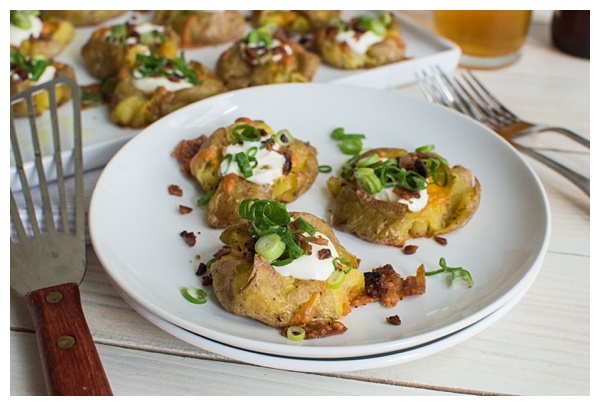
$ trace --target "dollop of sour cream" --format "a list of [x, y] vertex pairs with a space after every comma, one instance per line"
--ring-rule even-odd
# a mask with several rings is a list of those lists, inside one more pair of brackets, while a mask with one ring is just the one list
[[[248, 153], [250, 149], [255, 148], [257, 149], [255, 156], [257, 164], [253, 169], [252, 176], [245, 179], [251, 182], [262, 185], [265, 184], [273, 184], [275, 180], [283, 175], [283, 167], [286, 161], [285, 156], [277, 151], [279, 150], [279, 145], [275, 143], [272, 150], [260, 147], [264, 145], [259, 141], [244, 141], [228, 145], [223, 152], [224, 156], [230, 154], [232, 158], [230, 162], [224, 160], [221, 165], [220, 170], [220, 175], [224, 176], [228, 174], [233, 173], [243, 178], [243, 176], [235, 160], [235, 155], [240, 152]], [[271, 136], [266, 135], [262, 137], [262, 141]]]
[[37, 81], [33, 82], [34, 85], [36, 85], [48, 82], [54, 79], [56, 73], [56, 69], [54, 66], [50, 65], [48, 66], [47, 66], [42, 74]]
[[427, 204], [428, 200], [428, 194], [427, 189], [422, 190], [419, 192], [420, 196], [418, 198], [406, 199], [399, 198], [393, 191], [393, 188], [384, 188], [379, 192], [373, 195], [373, 197], [379, 200], [391, 202], [396, 202], [401, 203], [407, 205], [410, 212], [419, 212], [423, 210]]
[[135, 79], [135, 86], [140, 90], [144, 92], [150, 93], [155, 91], [158, 87], [162, 86], [168, 91], [173, 92], [187, 88], [194, 87], [191, 83], [185, 80], [172, 81], [167, 78], [163, 77], [147, 77], [139, 79]]
[[32, 15], [28, 15], [29, 20], [31, 24], [31, 27], [27, 29], [24, 29], [14, 25], [10, 24], [10, 44], [19, 47], [23, 41], [28, 40], [32, 36], [35, 38], [39, 37], [42, 31], [43, 25], [41, 20], [39, 17]]
[[337, 34], [335, 38], [338, 42], [346, 43], [354, 53], [359, 54], [365, 54], [369, 48], [371, 46], [382, 41], [383, 37], [379, 36], [371, 31], [367, 31], [361, 34], [357, 34], [353, 29], [348, 31], [342, 31]]
[[[280, 266], [274, 266], [274, 269], [283, 276], [291, 276], [297, 279], [310, 280], [315, 280], [324, 281], [334, 272], [333, 259], [339, 256], [330, 239], [318, 232], [314, 235], [325, 238], [328, 242], [326, 246], [311, 243], [311, 251], [310, 255], [303, 255], [286, 265]], [[331, 256], [324, 259], [319, 259], [318, 252], [323, 249], [329, 249], [331, 252]]]

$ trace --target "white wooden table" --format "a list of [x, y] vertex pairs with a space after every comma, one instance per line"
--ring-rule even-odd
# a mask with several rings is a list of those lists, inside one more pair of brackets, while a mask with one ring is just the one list
[[[512, 310], [493, 325], [459, 345], [425, 358], [391, 367], [347, 373], [331, 374], [296, 373], [243, 364], [196, 348], [155, 327], [126, 304], [109, 282], [91, 247], [88, 251], [88, 270], [81, 288], [84, 311], [115, 395], [452, 395], [500, 394], [515, 395], [590, 395], [590, 199], [560, 175], [528, 158], [529, 162], [541, 180], [549, 198], [552, 218], [552, 236], [542, 269], [530, 290]], [[518, 114], [532, 120], [557, 124], [571, 129], [585, 136], [590, 137], [590, 62], [563, 54], [552, 47], [548, 21], [535, 21], [521, 59], [513, 65], [499, 70], [478, 72], [478, 77]], [[45, 389], [32, 322], [23, 299], [10, 294], [10, 395], [44, 395]], [[541, 134], [532, 138], [530, 142], [584, 174], [590, 176], [590, 151], [561, 138]], [[424, 100], [416, 84], [398, 89], [399, 93]], [[416, 13], [429, 25], [428, 13]]]

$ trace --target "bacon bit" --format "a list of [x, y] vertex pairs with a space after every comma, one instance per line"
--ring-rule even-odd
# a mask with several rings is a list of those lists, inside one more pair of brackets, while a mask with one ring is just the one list
[[180, 186], [176, 185], [171, 185], [168, 187], [168, 191], [170, 195], [176, 196], [180, 197], [183, 196], [183, 191]]
[[426, 284], [425, 269], [422, 263], [418, 268], [415, 276], [409, 276], [403, 280], [401, 295], [405, 297], [417, 294], [421, 295], [425, 293], [426, 289]]
[[310, 242], [312, 244], [327, 246], [329, 241], [327, 238], [321, 235], [318, 235], [314, 236], [310, 236], [306, 237], [306, 241]]
[[203, 144], [208, 138], [206, 135], [202, 135], [194, 139], [188, 140], [181, 140], [174, 150], [171, 155], [176, 159], [183, 173], [187, 176], [191, 177], [190, 163], [196, 154], [198, 154]]
[[227, 246], [224, 246], [218, 250], [213, 256], [214, 258], [219, 259], [224, 256], [227, 255], [232, 252], [232, 248]]
[[447, 244], [447, 239], [443, 237], [438, 236], [434, 236], [434, 241], [435, 241], [439, 244], [443, 246], [446, 246]]
[[392, 316], [386, 317], [386, 321], [390, 324], [398, 326], [401, 325], [401, 321], [398, 315], [394, 315]]
[[194, 246], [196, 242], [196, 236], [194, 233], [186, 231], [182, 231], [180, 234], [180, 235], [189, 246]]
[[319, 250], [317, 254], [319, 260], [324, 260], [332, 257], [332, 253], [330, 249], [329, 248], [325, 248], [320, 250]]
[[416, 253], [419, 247], [415, 245], [408, 245], [403, 248], [403, 253], [407, 255], [411, 255]]
[[188, 214], [193, 211], [193, 209], [187, 206], [181, 205], [179, 205], [179, 210], [180, 214]]
[[202, 286], [212, 286], [213, 282], [213, 280], [212, 275], [207, 275], [202, 278]]
[[197, 275], [195, 276], [200, 276], [207, 272], [208, 269], [205, 263], [200, 263], [195, 274]]

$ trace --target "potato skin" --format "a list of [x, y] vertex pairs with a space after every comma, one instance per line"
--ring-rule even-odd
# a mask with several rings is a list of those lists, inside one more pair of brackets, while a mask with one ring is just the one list
[[[429, 200], [425, 208], [420, 212], [411, 213], [405, 204], [378, 200], [357, 185], [340, 178], [331, 177], [326, 184], [333, 198], [333, 208], [331, 218], [332, 226], [341, 231], [351, 233], [364, 240], [378, 244], [403, 247], [410, 238], [428, 238], [447, 233], [465, 226], [470, 220], [478, 209], [481, 190], [479, 182], [469, 170], [459, 165], [450, 168], [449, 184], [444, 187], [433, 185], [428, 186]], [[356, 160], [377, 151], [380, 156], [392, 157], [408, 154], [405, 150], [381, 148], [360, 155]]]
[[99, 24], [111, 19], [125, 14], [126, 10], [42, 10], [42, 16], [54, 17], [68, 21], [76, 26], [87, 26]]
[[271, 134], [275, 133], [266, 123], [245, 118], [239, 118], [232, 126], [218, 129], [207, 139], [198, 152], [190, 162], [190, 172], [197, 180], [205, 193], [215, 191], [208, 205], [208, 221], [211, 226], [217, 228], [223, 228], [240, 221], [237, 209], [243, 199], [248, 198], [272, 199], [285, 203], [294, 201], [308, 190], [314, 182], [318, 174], [317, 149], [310, 144], [297, 139], [287, 147], [291, 153], [292, 167], [289, 173], [275, 180], [273, 185], [262, 185], [256, 184], [234, 174], [223, 177], [219, 175], [219, 168], [223, 159], [223, 149], [234, 140], [232, 133], [233, 128], [240, 123], [250, 124]]
[[[48, 92], [41, 92], [33, 96], [35, 111], [35, 115], [39, 116], [50, 107], [49, 96]], [[74, 69], [69, 65], [53, 61], [52, 64], [56, 69], [55, 77], [67, 77], [76, 80], [76, 75]], [[19, 93], [29, 88], [35, 86], [28, 80], [16, 80], [11, 77], [10, 82], [10, 91], [11, 95]], [[71, 88], [64, 86], [58, 86], [56, 89], [56, 99], [58, 107], [72, 98]], [[11, 106], [14, 117], [27, 117], [28, 110], [25, 100]]]
[[340, 16], [340, 10], [252, 10], [251, 23], [254, 27], [259, 28], [266, 24], [273, 24], [279, 27], [284, 28], [297, 33], [311, 33], [322, 27], [327, 25], [332, 19]]
[[135, 63], [137, 54], [146, 54], [149, 49], [152, 54], [158, 56], [163, 56], [172, 59], [176, 58], [178, 53], [179, 36], [169, 27], [165, 27], [164, 33], [169, 39], [157, 46], [153, 46], [149, 48], [140, 44], [128, 45], [121, 45], [110, 43], [104, 40], [105, 35], [114, 27], [103, 27], [93, 32], [91, 36], [81, 49], [81, 56], [85, 67], [92, 76], [98, 79], [102, 79], [108, 76], [116, 75], [122, 67], [132, 68]]
[[347, 70], [366, 69], [373, 68], [400, 61], [404, 59], [405, 49], [405, 43], [401, 36], [401, 30], [395, 19], [393, 19], [383, 40], [369, 47], [365, 54], [354, 53], [345, 43], [341, 43], [335, 40], [338, 29], [333, 26], [324, 27], [318, 30], [315, 40], [316, 48], [323, 61], [328, 64], [338, 68]]
[[284, 56], [281, 60], [265, 64], [253, 65], [243, 57], [240, 48], [243, 40], [237, 41], [221, 54], [217, 62], [216, 72], [230, 90], [262, 85], [280, 83], [311, 82], [321, 62], [317, 55], [304, 49], [301, 45], [287, 38], [283, 33], [279, 38], [281, 42], [289, 45], [294, 54]]
[[146, 93], [138, 89], [129, 69], [123, 67], [118, 74], [118, 78], [110, 104], [110, 117], [112, 122], [123, 127], [140, 128], [147, 126], [162, 117], [182, 107], [192, 103], [223, 92], [227, 90], [221, 81], [205, 66], [198, 62], [192, 61], [188, 65], [198, 73], [198, 78], [204, 82], [202, 84], [174, 92], [170, 92], [160, 86], [152, 93]]
[[181, 37], [181, 48], [193, 48], [208, 45], [217, 45], [233, 41], [241, 38], [244, 34], [246, 29], [244, 16], [237, 10], [226, 10], [222, 12], [214, 12], [196, 11], [192, 13], [183, 11], [169, 10], [159, 10], [155, 12], [154, 22], [164, 25], [170, 25]]
[[300, 216], [329, 238], [336, 248], [340, 257], [349, 261], [353, 269], [346, 276], [344, 284], [335, 290], [330, 289], [326, 281], [302, 280], [290, 276], [286, 277], [280, 275], [261, 255], [255, 255], [251, 263], [237, 249], [246, 241], [252, 238], [248, 232], [248, 222], [237, 223], [224, 231], [221, 236], [221, 240], [234, 249], [231, 253], [220, 258], [212, 264], [213, 289], [218, 300], [225, 309], [235, 314], [250, 317], [272, 327], [280, 328], [305, 322], [300, 315], [309, 307], [310, 322], [329, 322], [337, 320], [351, 312], [350, 302], [364, 291], [364, 277], [358, 270], [358, 259], [343, 248], [329, 226], [322, 220], [308, 213], [297, 213], [293, 212], [289, 214], [295, 218]]
[[46, 18], [42, 16], [42, 35], [37, 38], [30, 38], [22, 42], [18, 47], [18, 51], [24, 55], [32, 57], [40, 55], [46, 58], [51, 59], [61, 53], [64, 49], [73, 39], [75, 35], [75, 30], [72, 24], [68, 21], [50, 17]]

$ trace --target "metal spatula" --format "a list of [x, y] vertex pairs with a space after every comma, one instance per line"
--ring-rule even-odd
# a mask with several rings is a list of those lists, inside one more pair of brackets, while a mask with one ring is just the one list
[[[11, 289], [24, 296], [34, 322], [48, 392], [52, 395], [113, 395], [84, 315], [80, 299], [79, 285], [85, 273], [86, 263], [85, 218], [80, 110], [81, 103], [79, 87], [75, 81], [67, 78], [60, 78], [31, 88], [11, 97], [11, 151], [15, 169], [12, 174], [10, 210], [11, 214], [11, 236], [10, 259]], [[56, 93], [59, 86], [72, 93], [72, 101], [71, 130], [72, 138], [60, 129]], [[51, 134], [40, 134], [34, 99], [38, 101], [42, 92], [48, 92], [49, 106], [45, 119], [51, 121]], [[27, 118], [12, 117], [15, 104], [27, 106]], [[68, 180], [74, 182], [74, 193], [65, 187], [69, 172], [75, 175]], [[43, 158], [42, 148], [53, 144], [53, 154]], [[27, 149], [32, 149], [33, 164], [22, 158]], [[17, 132], [28, 122], [30, 130], [26, 137]], [[61, 121], [71, 109], [66, 105], [60, 108]], [[12, 184], [18, 181], [21, 187], [14, 191]], [[49, 178], [56, 178], [56, 182], [48, 183]], [[74, 220], [74, 228], [69, 224]]]

